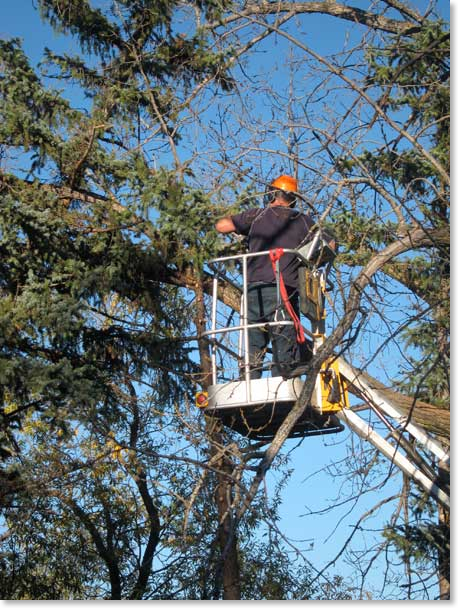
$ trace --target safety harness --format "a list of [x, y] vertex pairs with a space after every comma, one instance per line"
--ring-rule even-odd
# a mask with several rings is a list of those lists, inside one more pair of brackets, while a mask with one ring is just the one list
[[[294, 309], [290, 301], [284, 280], [279, 265], [278, 266], [278, 273], [280, 293], [283, 303], [294, 324], [296, 332], [296, 339], [299, 344], [302, 344], [306, 342], [305, 334], [299, 318]], [[276, 263], [279, 262], [284, 253], [284, 248], [277, 248], [269, 251], [269, 255], [272, 265], [274, 276], [277, 274], [277, 267]]]

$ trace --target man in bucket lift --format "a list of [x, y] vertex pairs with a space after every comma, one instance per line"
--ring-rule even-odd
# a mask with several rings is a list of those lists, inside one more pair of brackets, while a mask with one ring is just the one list
[[[249, 337], [251, 378], [256, 379], [262, 376], [262, 365], [270, 340], [272, 344], [273, 356], [272, 376], [282, 376], [286, 378], [298, 364], [310, 360], [312, 353], [310, 342], [305, 339], [299, 320], [298, 274], [298, 261], [293, 254], [285, 253], [280, 258], [280, 268], [287, 294], [279, 307], [277, 300], [277, 292], [274, 259], [266, 255], [248, 258], [247, 268], [248, 276], [248, 324], [270, 322], [277, 320], [295, 320], [295, 325], [274, 326], [270, 332], [262, 327], [249, 329]], [[309, 233], [314, 223], [310, 215], [302, 213], [295, 209], [297, 198], [298, 186], [296, 178], [286, 175], [281, 175], [268, 186], [264, 198], [264, 208], [251, 209], [247, 211], [220, 219], [215, 227], [218, 232], [225, 234], [234, 232], [248, 237], [249, 252], [274, 251], [281, 248], [294, 249], [302, 243]]]

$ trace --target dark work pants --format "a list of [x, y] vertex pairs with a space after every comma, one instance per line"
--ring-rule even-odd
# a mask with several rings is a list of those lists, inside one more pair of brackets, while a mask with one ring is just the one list
[[[287, 376], [290, 371], [296, 367], [299, 361], [299, 352], [295, 328], [293, 324], [284, 326], [252, 328], [249, 332], [250, 373], [252, 379], [260, 378], [262, 374], [262, 365], [269, 342], [272, 346], [273, 358], [272, 376]], [[284, 320], [292, 321], [290, 316], [284, 308], [283, 302], [279, 306], [277, 300], [277, 288], [275, 284], [254, 283], [248, 286], [248, 295], [247, 299], [249, 324]], [[296, 290], [288, 289], [289, 299], [298, 316], [299, 312], [298, 294]]]

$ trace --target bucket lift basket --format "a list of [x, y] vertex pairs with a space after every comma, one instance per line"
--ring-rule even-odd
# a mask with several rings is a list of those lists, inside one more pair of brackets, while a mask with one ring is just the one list
[[[196, 404], [204, 410], [206, 415], [220, 419], [224, 425], [245, 436], [262, 440], [271, 440], [300, 395], [304, 382], [300, 376], [286, 379], [280, 376], [252, 378], [249, 351], [250, 329], [260, 327], [268, 331], [275, 327], [294, 324], [291, 319], [280, 319], [265, 323], [248, 323], [248, 295], [247, 272], [248, 259], [257, 256], [269, 256], [269, 251], [221, 257], [208, 262], [213, 275], [211, 327], [201, 336], [209, 341], [211, 353], [212, 381], [207, 393], [197, 395]], [[296, 437], [341, 432], [344, 428], [335, 413], [348, 406], [346, 387], [340, 377], [336, 364], [325, 365], [317, 380], [311, 404], [307, 406], [290, 435]], [[305, 284], [305, 276], [322, 286], [326, 283], [326, 270], [315, 266], [306, 258], [307, 252], [284, 248], [284, 252], [296, 256], [300, 268], [301, 282], [301, 309], [311, 322], [312, 331], [304, 330], [316, 346], [322, 342], [324, 334], [324, 311], [315, 288], [316, 301], [310, 301]], [[235, 312], [227, 308], [218, 297], [220, 289], [230, 284], [240, 295], [240, 312]], [[278, 304], [281, 304], [279, 277], [279, 262], [277, 261], [276, 283]], [[267, 353], [265, 370], [273, 365], [273, 353]]]

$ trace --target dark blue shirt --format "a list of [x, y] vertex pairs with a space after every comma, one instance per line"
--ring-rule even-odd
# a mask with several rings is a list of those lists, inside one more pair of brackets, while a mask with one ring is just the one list
[[[270, 206], [264, 209], [252, 209], [233, 216], [231, 218], [238, 234], [249, 236], [249, 252], [267, 251], [277, 248], [285, 248], [294, 249], [304, 241], [314, 223], [311, 217], [289, 207], [277, 206]], [[275, 277], [269, 256], [265, 255], [248, 259], [248, 283], [275, 283]], [[296, 288], [298, 283], [298, 262], [294, 255], [285, 253], [280, 260], [280, 268], [286, 285], [292, 288]]]

